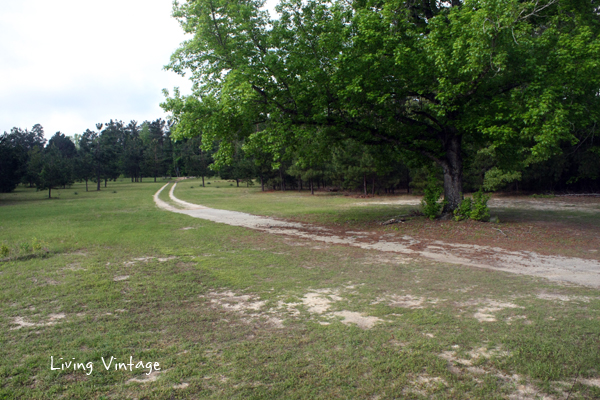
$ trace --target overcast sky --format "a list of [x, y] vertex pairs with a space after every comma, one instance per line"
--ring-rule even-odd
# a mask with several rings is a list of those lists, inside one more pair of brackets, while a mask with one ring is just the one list
[[111, 118], [128, 122], [133, 119], [140, 122], [166, 116], [158, 105], [164, 98], [160, 90], [179, 86], [186, 95], [191, 85], [186, 79], [163, 69], [171, 54], [186, 37], [175, 19], [171, 18], [172, 0], [111, 0], [93, 1], [71, 0], [0, 0], [0, 132], [9, 131], [13, 127], [30, 128], [37, 123], [43, 125], [47, 139], [57, 131], [71, 135], [93, 128], [97, 122], [108, 122]]

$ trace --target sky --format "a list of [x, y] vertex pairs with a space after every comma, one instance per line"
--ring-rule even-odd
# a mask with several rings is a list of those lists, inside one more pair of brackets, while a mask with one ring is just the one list
[[0, 0], [0, 133], [15, 127], [31, 129], [37, 123], [42, 124], [47, 139], [58, 131], [70, 135], [94, 128], [96, 123], [110, 120], [137, 121], [151, 120], [167, 117], [158, 104], [165, 99], [161, 90], [179, 86], [183, 94], [190, 94], [191, 83], [186, 79], [163, 69], [180, 43], [187, 39], [177, 21], [171, 17], [172, 0], [111, 0], [93, 1], [71, 0]]

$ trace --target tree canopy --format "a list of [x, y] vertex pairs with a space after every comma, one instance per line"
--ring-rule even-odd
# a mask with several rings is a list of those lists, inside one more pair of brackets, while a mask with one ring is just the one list
[[194, 83], [194, 95], [182, 97], [177, 91], [162, 104], [164, 109], [171, 112], [176, 123], [174, 133], [175, 138], [201, 136], [208, 149], [216, 139], [222, 144], [215, 161], [233, 156], [234, 142], [244, 139], [249, 147], [258, 146], [280, 156], [283, 152], [306, 147], [307, 142], [339, 143], [349, 139], [374, 148], [389, 147], [408, 162], [422, 164], [433, 161], [443, 170], [446, 211], [454, 210], [461, 201], [464, 164], [480, 154], [491, 159], [487, 175], [497, 180], [514, 179], [523, 168], [559, 153], [561, 145], [579, 143], [591, 134], [600, 116], [600, 21], [598, 0], [470, 0], [434, 1], [394, 0], [320, 1], [282, 0], [277, 7], [275, 19], [262, 9], [265, 2], [254, 0], [189, 0], [175, 3], [173, 14], [186, 32], [194, 35], [174, 53], [168, 68], [182, 74], [189, 73]]

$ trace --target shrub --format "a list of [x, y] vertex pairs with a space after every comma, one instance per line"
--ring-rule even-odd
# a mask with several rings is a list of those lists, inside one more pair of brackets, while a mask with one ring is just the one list
[[26, 253], [28, 253], [31, 249], [30, 243], [24, 242], [20, 244], [19, 243], [19, 248], [21, 252]]
[[43, 246], [43, 242], [37, 239], [38, 238], [33, 238], [32, 243], [32, 247], [33, 251], [37, 251], [41, 250]]
[[0, 245], [0, 257], [4, 258], [9, 256], [10, 252], [10, 248], [5, 244], [4, 243]]
[[429, 218], [433, 220], [440, 212], [444, 206], [444, 202], [438, 202], [439, 199], [443, 192], [443, 188], [441, 188], [433, 177], [430, 177], [426, 186], [424, 189], [424, 196], [422, 202], [423, 213]]
[[454, 210], [454, 220], [459, 221], [470, 218], [470, 214], [471, 216], [473, 202], [471, 198], [464, 198], [461, 202], [458, 208]]
[[491, 196], [485, 194], [481, 187], [480, 190], [473, 194], [473, 198], [472, 209], [469, 216], [472, 220], [479, 221], [489, 221], [490, 217], [490, 213], [487, 204]]

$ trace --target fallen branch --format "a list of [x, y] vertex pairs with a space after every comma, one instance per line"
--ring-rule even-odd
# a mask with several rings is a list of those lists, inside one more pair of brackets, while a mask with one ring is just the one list
[[395, 219], [393, 218], [391, 219], [381, 223], [381, 225], [390, 225], [396, 223], [401, 223], [405, 222], [405, 219]]
[[507, 237], [506, 233], [504, 233], [501, 229], [495, 228], [491, 228], [500, 232], [506, 237]]

